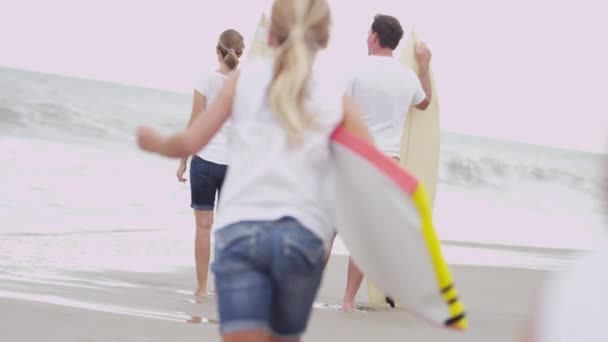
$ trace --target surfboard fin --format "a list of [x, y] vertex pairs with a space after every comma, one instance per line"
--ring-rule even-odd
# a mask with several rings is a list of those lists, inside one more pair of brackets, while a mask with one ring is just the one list
[[394, 299], [389, 296], [386, 296], [385, 299], [386, 303], [390, 305], [389, 306], [392, 308], [395, 308], [395, 303]]

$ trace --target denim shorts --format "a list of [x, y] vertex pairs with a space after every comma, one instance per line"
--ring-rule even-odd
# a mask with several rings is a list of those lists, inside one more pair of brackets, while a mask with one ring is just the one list
[[217, 164], [206, 160], [194, 155], [191, 160], [190, 169], [191, 203], [191, 207], [196, 210], [204, 210], [206, 211], [213, 210], [215, 206], [216, 192], [219, 198], [227, 170], [227, 166], [222, 164]]
[[311, 313], [313, 303], [321, 283], [323, 271], [325, 250], [322, 240], [292, 218], [284, 218], [276, 221], [263, 221], [241, 222], [219, 229], [215, 234], [215, 257], [212, 267], [215, 277], [220, 323], [220, 331], [222, 335], [245, 331], [263, 331], [271, 335], [285, 339], [296, 338], [302, 335], [306, 329]]

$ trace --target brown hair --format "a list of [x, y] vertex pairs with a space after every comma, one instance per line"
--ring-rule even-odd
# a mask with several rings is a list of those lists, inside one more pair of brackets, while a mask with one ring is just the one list
[[271, 107], [279, 117], [286, 129], [290, 138], [298, 138], [305, 129], [310, 127], [312, 123], [305, 107], [305, 103], [308, 93], [308, 83], [317, 52], [327, 46], [331, 19], [330, 9], [326, 0], [275, 0], [272, 9], [272, 14], [270, 26], [271, 33], [277, 41], [278, 47], [269, 95]]
[[374, 18], [371, 28], [373, 32], [377, 34], [381, 47], [386, 48], [390, 48], [391, 50], [395, 50], [404, 35], [404, 31], [399, 21], [395, 17], [381, 14], [377, 14]]
[[228, 29], [223, 32], [220, 36], [218, 41], [217, 50], [221, 55], [225, 64], [231, 69], [235, 69], [239, 63], [239, 59], [242, 55], [244, 47], [244, 40], [241, 34], [237, 31], [232, 29]]

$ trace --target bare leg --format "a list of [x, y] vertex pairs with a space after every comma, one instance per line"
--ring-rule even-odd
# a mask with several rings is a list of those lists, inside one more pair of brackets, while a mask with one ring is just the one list
[[195, 234], [195, 259], [197, 279], [197, 288], [194, 294], [198, 297], [207, 297], [207, 279], [209, 267], [210, 255], [210, 248], [211, 229], [213, 224], [214, 214], [212, 210], [204, 211], [195, 210], [196, 233]]
[[271, 342], [274, 340], [270, 336], [265, 333], [261, 331], [246, 331], [242, 332], [227, 334], [222, 336], [222, 341], [225, 342]]
[[355, 264], [351, 258], [349, 258], [349, 263], [347, 279], [347, 284], [344, 297], [343, 303], [342, 310], [346, 312], [350, 312], [354, 311], [355, 307], [355, 299], [357, 292], [361, 285], [364, 275]]

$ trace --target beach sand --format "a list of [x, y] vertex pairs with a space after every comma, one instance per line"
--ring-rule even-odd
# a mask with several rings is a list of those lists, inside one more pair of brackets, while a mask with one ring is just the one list
[[[192, 269], [182, 269], [167, 273], [147, 273], [104, 271], [98, 272], [49, 272], [46, 278], [8, 277], [0, 278], [0, 330], [5, 341], [219, 341], [215, 297], [197, 300], [190, 294], [190, 288], [194, 281]], [[358, 299], [363, 306], [359, 311], [348, 314], [339, 311], [340, 300], [343, 293], [347, 260], [345, 256], [332, 255], [305, 340], [314, 341], [367, 341], [371, 340], [392, 341], [518, 341], [535, 299], [535, 295], [549, 271], [500, 267], [472, 266], [452, 266], [456, 282], [469, 314], [470, 328], [467, 332], [454, 332], [431, 326], [399, 309], [365, 309], [366, 289], [360, 291]]]

